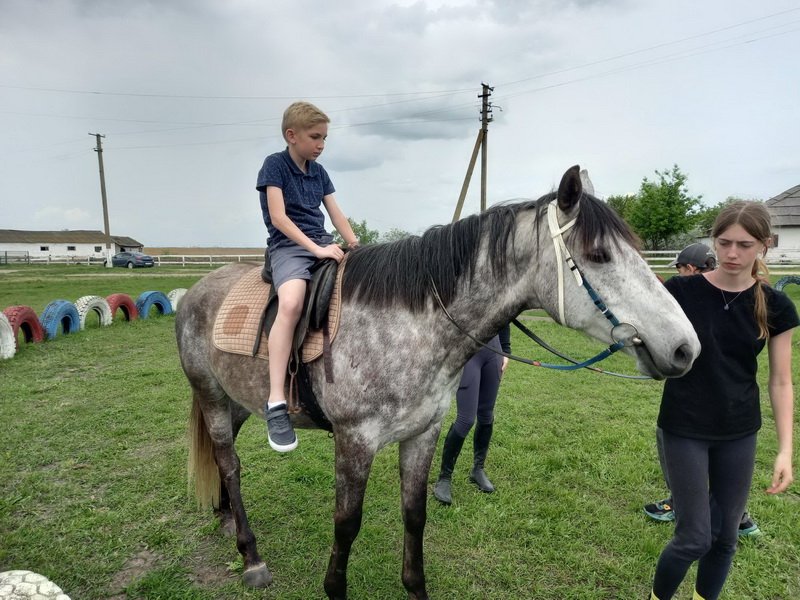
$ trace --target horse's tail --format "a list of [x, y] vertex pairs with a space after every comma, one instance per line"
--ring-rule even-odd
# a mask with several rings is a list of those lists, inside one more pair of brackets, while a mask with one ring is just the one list
[[192, 482], [194, 482], [194, 494], [199, 506], [203, 508], [213, 507], [218, 509], [220, 501], [220, 481], [219, 472], [213, 454], [213, 445], [205, 423], [196, 392], [194, 392], [188, 431], [189, 438], [188, 475], [189, 495], [192, 494]]

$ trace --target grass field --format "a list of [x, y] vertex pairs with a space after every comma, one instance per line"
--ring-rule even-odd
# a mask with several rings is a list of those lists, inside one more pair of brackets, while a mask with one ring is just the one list
[[[178, 363], [172, 315], [88, 329], [43, 343], [24, 345], [13, 359], [0, 362], [0, 421], [3, 441], [0, 463], [0, 570], [29, 569], [50, 577], [74, 599], [322, 599], [322, 582], [332, 542], [333, 485], [332, 442], [324, 432], [302, 431], [298, 450], [286, 456], [269, 451], [261, 421], [246, 422], [239, 439], [243, 491], [260, 550], [276, 578], [269, 590], [246, 590], [239, 581], [241, 566], [233, 539], [221, 535], [211, 514], [197, 509], [187, 490], [185, 474], [189, 390]], [[454, 506], [446, 508], [431, 500], [426, 535], [426, 571], [431, 598], [581, 600], [645, 598], [659, 552], [670, 537], [672, 526], [647, 520], [640, 507], [665, 494], [653, 441], [661, 383], [608, 378], [590, 372], [562, 373], [512, 363], [501, 386], [494, 439], [486, 467], [499, 491], [487, 496], [468, 483], [469, 441], [454, 476]], [[775, 447], [774, 424], [766, 401], [750, 507], [766, 536], [742, 543], [723, 597], [738, 600], [786, 600], [800, 598], [800, 497], [798, 484], [779, 498], [766, 495]], [[354, 546], [349, 572], [350, 596], [355, 599], [404, 599], [400, 578], [402, 542], [396, 445], [378, 455], [367, 492], [362, 530]], [[23, 303], [40, 312], [53, 299], [124, 292], [135, 298], [141, 291], [189, 287], [208, 270], [159, 269], [106, 271], [74, 265], [57, 267], [0, 268], [0, 308]], [[545, 340], [575, 357], [597, 353], [599, 345], [547, 321], [537, 321], [534, 328]], [[516, 354], [543, 359], [546, 355], [514, 331], [513, 345]], [[614, 356], [606, 368], [632, 373], [632, 360]], [[795, 381], [800, 381], [800, 352], [794, 352]], [[690, 599], [692, 589], [686, 584], [677, 597]], [[800, 286], [788, 286], [796, 303]]]

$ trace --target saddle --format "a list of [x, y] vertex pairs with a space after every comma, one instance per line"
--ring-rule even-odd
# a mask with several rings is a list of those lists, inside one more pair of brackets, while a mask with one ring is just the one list
[[[303, 310], [294, 334], [288, 372], [290, 377], [288, 405], [289, 412], [296, 413], [304, 409], [319, 427], [331, 431], [332, 427], [317, 403], [308, 375], [307, 364], [323, 357], [327, 382], [333, 383], [331, 344], [337, 334], [340, 315], [341, 283], [347, 256], [339, 266], [333, 258], [319, 261], [311, 267], [312, 277], [307, 286]], [[216, 348], [224, 352], [250, 356], [268, 360], [267, 337], [277, 314], [278, 298], [272, 284], [271, 271], [267, 260], [263, 267], [255, 266], [243, 275], [230, 290], [222, 303], [214, 324], [213, 343]]]

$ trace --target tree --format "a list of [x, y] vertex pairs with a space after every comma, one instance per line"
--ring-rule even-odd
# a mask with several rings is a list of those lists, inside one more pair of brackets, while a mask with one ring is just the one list
[[[705, 235], [710, 234], [714, 222], [717, 216], [722, 209], [735, 202], [744, 201], [751, 201], [729, 196], [727, 199], [711, 207], [704, 207], [698, 211], [696, 219], [696, 225], [700, 232]], [[761, 200], [752, 200], [756, 202]]]
[[[363, 220], [359, 223], [348, 217], [348, 220], [355, 235], [361, 245], [365, 245], [377, 242], [379, 238], [380, 232], [377, 230], [373, 230], [368, 228], [366, 220]], [[334, 231], [334, 243], [344, 245], [344, 241], [338, 231]]]
[[638, 197], [635, 195], [614, 195], [610, 196], [606, 199], [606, 203], [624, 220], [628, 222], [628, 218], [635, 205], [638, 201]]
[[413, 235], [409, 232], [398, 228], [393, 228], [381, 235], [380, 240], [382, 242], [391, 242], [399, 240]]
[[665, 248], [671, 237], [688, 232], [694, 227], [697, 220], [697, 209], [700, 204], [701, 196], [694, 197], [689, 195], [686, 185], [687, 177], [675, 164], [671, 170], [655, 171], [658, 181], [650, 181], [645, 177], [642, 182], [637, 201], [633, 204], [627, 217], [628, 222], [643, 241], [646, 249], [656, 250]]

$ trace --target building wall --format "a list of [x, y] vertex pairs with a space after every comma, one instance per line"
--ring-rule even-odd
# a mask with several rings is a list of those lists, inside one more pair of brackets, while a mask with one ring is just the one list
[[[105, 258], [106, 254], [105, 242], [95, 243], [57, 243], [43, 242], [38, 244], [22, 243], [0, 243], [0, 252], [4, 251], [15, 252], [28, 252], [31, 258], [37, 258], [73, 256], [77, 258]], [[120, 251], [119, 247], [113, 243], [111, 249], [112, 255]]]
[[773, 260], [777, 260], [782, 258], [797, 260], [800, 256], [800, 227], [775, 227], [772, 232], [778, 236], [778, 245], [770, 249], [767, 256]]

